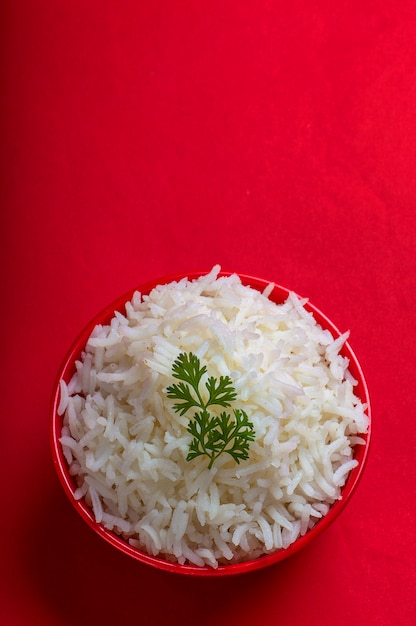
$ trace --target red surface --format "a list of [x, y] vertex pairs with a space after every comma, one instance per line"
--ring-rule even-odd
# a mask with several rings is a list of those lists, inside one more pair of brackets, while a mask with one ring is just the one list
[[[206, 625], [343, 624], [407, 625], [416, 622], [414, 467], [416, 429], [414, 416], [416, 168], [416, 7], [414, 0], [240, 1], [67, 2], [7, 0], [1, 4], [1, 157], [2, 383], [1, 438], [2, 486], [0, 623], [6, 626], [94, 624]], [[194, 580], [156, 571], [120, 554], [93, 533], [72, 508], [55, 474], [49, 448], [49, 405], [56, 372], [70, 344], [87, 321], [113, 299], [138, 284], [167, 273], [205, 269], [218, 262], [226, 269], [269, 278], [306, 296], [342, 330], [351, 329], [351, 342], [364, 370], [372, 399], [373, 421], [372, 447], [366, 471], [356, 493], [340, 518], [311, 545], [281, 564], [236, 579]]]

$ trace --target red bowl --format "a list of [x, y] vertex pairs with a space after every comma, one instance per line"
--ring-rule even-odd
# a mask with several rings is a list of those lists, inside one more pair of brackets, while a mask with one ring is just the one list
[[[75, 371], [75, 361], [79, 359], [91, 333], [97, 324], [108, 324], [116, 311], [124, 312], [125, 303], [131, 299], [135, 290], [144, 295], [148, 294], [154, 287], [187, 277], [191, 280], [199, 277], [207, 272], [194, 272], [167, 276], [145, 283], [123, 295], [106, 307], [89, 322], [76, 339], [65, 358], [59, 371], [54, 389], [51, 406], [50, 439], [53, 461], [60, 481], [65, 491], [76, 510], [93, 530], [115, 548], [139, 561], [163, 570], [186, 575], [215, 577], [239, 574], [263, 568], [279, 562], [298, 552], [326, 529], [337, 518], [351, 498], [360, 480], [367, 460], [371, 431], [371, 413], [369, 395], [365, 379], [360, 364], [347, 341], [339, 353], [349, 359], [349, 370], [357, 381], [355, 393], [367, 407], [369, 426], [367, 434], [361, 435], [366, 443], [354, 447], [354, 458], [358, 461], [358, 465], [352, 469], [342, 490], [342, 497], [333, 504], [326, 515], [319, 520], [313, 527], [288, 547], [258, 558], [240, 563], [220, 566], [215, 569], [208, 566], [201, 567], [170, 562], [162, 558], [152, 556], [132, 546], [124, 539], [95, 521], [92, 509], [82, 500], [75, 500], [74, 493], [77, 486], [74, 479], [69, 473], [60, 442], [63, 416], [59, 416], [57, 410], [60, 398], [59, 381], [69, 382]], [[319, 310], [309, 302], [304, 306], [322, 327], [330, 331], [335, 339], [341, 335], [337, 327]], [[248, 275], [239, 274], [242, 283], [263, 292], [270, 281]], [[275, 284], [269, 298], [277, 304], [284, 302], [290, 293], [288, 289]], [[218, 276], [228, 276], [231, 272], [220, 272]]]

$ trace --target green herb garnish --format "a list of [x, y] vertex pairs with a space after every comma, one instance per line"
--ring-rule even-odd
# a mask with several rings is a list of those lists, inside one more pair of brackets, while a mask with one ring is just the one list
[[214, 377], [209, 377], [205, 383], [207, 398], [205, 402], [200, 391], [201, 378], [208, 372], [206, 366], [201, 366], [199, 358], [193, 354], [181, 353], [172, 365], [173, 377], [182, 381], [167, 388], [167, 397], [178, 401], [173, 407], [175, 411], [183, 415], [191, 408], [198, 408], [189, 424], [187, 429], [193, 438], [189, 447], [187, 462], [203, 454], [210, 458], [209, 470], [217, 458], [224, 452], [230, 454], [237, 463], [248, 458], [249, 442], [254, 440], [255, 434], [253, 425], [249, 420], [246, 412], [241, 409], [233, 409], [233, 417], [226, 412], [222, 412], [218, 415], [209, 412], [208, 407], [216, 406], [229, 407], [236, 399], [237, 395], [229, 376], [220, 376], [219, 380]]

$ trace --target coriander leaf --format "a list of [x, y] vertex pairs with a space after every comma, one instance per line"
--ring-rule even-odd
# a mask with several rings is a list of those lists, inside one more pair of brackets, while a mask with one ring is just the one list
[[242, 409], [233, 409], [233, 417], [224, 411], [219, 415], [209, 413], [207, 408], [214, 405], [227, 407], [236, 399], [237, 395], [229, 376], [220, 376], [219, 380], [212, 376], [208, 378], [205, 384], [208, 394], [208, 400], [204, 402], [199, 389], [202, 377], [208, 372], [206, 366], [201, 366], [199, 358], [192, 353], [181, 353], [172, 365], [172, 375], [181, 381], [167, 388], [167, 397], [178, 401], [172, 408], [182, 416], [191, 408], [201, 409], [193, 414], [193, 419], [189, 421], [187, 428], [192, 437], [186, 459], [190, 461], [202, 455], [206, 455], [210, 460], [208, 467], [211, 468], [215, 460], [224, 452], [229, 454], [238, 463], [249, 456], [249, 442], [255, 439], [254, 425], [249, 421], [247, 414]]
[[171, 386], [167, 388], [167, 398], [182, 400], [182, 402], [177, 403], [173, 405], [174, 410], [180, 413], [180, 415], [184, 415], [190, 408], [200, 406], [199, 402], [193, 396], [189, 387], [182, 382]]
[[230, 406], [230, 403], [236, 399], [237, 395], [232, 384], [231, 378], [228, 376], [220, 376], [220, 380], [218, 381], [213, 377], [209, 377], [206, 386], [209, 394], [209, 398], [205, 406], [216, 405], [220, 405], [224, 407]]
[[249, 442], [254, 440], [255, 436], [253, 424], [249, 420], [247, 415], [243, 410], [233, 409], [235, 420], [232, 419], [230, 415], [224, 412], [218, 417], [211, 417], [207, 411], [194, 414], [194, 420], [189, 422], [187, 429], [189, 433], [193, 436], [189, 449], [187, 460], [189, 461], [201, 455], [206, 455], [210, 458], [209, 470], [216, 459], [224, 452], [228, 453], [238, 464], [249, 457]]
[[212, 455], [209, 467], [211, 467], [216, 458], [222, 453], [225, 452], [231, 455], [237, 463], [248, 458], [249, 454], [249, 442], [254, 440], [255, 436], [253, 424], [249, 420], [245, 411], [238, 409], [233, 410], [235, 420], [233, 420], [229, 414], [222, 412], [218, 420], [217, 431], [215, 436], [215, 455]]
[[[184, 382], [170, 386], [166, 389], [168, 398], [182, 400], [172, 407], [182, 415], [188, 410], [193, 407], [201, 408], [205, 407], [199, 391], [199, 385], [202, 377], [206, 372], [206, 366], [201, 367], [200, 362], [198, 357], [192, 353], [188, 355], [185, 353], [181, 353], [174, 362], [172, 368], [172, 372], [174, 377], [179, 379]], [[194, 395], [186, 384], [184, 383], [189, 383], [194, 391]]]
[[211, 457], [209, 450], [210, 433], [214, 432], [213, 430], [215, 427], [217, 418], [212, 416], [205, 410], [195, 414], [193, 420], [189, 422], [187, 429], [193, 438], [189, 447], [189, 452], [187, 456], [188, 461], [205, 454]]
[[187, 354], [182, 352], [175, 361], [172, 367], [174, 377], [188, 383], [196, 390], [199, 386], [200, 381], [202, 377], [206, 372], [206, 366], [201, 367], [199, 358], [192, 353]]

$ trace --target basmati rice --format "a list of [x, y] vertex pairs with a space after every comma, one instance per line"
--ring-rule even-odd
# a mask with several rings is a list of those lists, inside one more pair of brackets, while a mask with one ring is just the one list
[[[76, 372], [68, 384], [61, 380], [58, 413], [64, 415], [61, 442], [70, 473], [77, 481], [76, 499], [84, 498], [100, 524], [124, 537], [131, 545], [171, 561], [211, 567], [248, 560], [287, 547], [312, 528], [339, 497], [349, 473], [357, 464], [352, 448], [365, 442], [360, 436], [369, 428], [366, 408], [354, 392], [355, 383], [348, 369], [348, 360], [339, 353], [349, 333], [334, 340], [329, 330], [323, 330], [295, 293], [279, 306], [269, 299], [273, 284], [262, 293], [242, 284], [238, 276], [218, 276], [220, 268], [216, 265], [210, 273], [195, 280], [184, 279], [157, 287], [143, 297], [136, 291], [124, 314], [117, 312], [108, 325], [96, 325], [76, 366]], [[175, 412], [165, 390], [172, 382], [172, 363], [183, 351], [195, 353], [206, 366], [210, 376], [230, 375], [237, 393], [236, 405], [243, 407], [254, 426], [256, 438], [250, 445], [250, 458], [237, 465], [229, 455], [222, 454], [209, 471], [206, 456], [186, 461], [191, 435], [187, 432], [188, 418]]]

